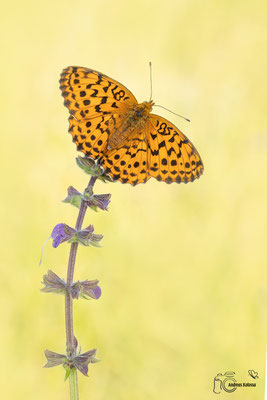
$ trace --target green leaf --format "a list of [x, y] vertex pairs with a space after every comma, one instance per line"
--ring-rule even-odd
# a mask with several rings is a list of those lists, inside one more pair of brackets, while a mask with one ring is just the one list
[[65, 376], [64, 381], [66, 381], [69, 377], [72, 371], [72, 370], [69, 366], [65, 365], [64, 366], [65, 372]]

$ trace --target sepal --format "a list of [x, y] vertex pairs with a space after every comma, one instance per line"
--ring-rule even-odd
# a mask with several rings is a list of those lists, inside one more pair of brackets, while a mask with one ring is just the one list
[[44, 368], [49, 368], [57, 366], [63, 364], [67, 362], [67, 358], [66, 355], [60, 354], [46, 349], [44, 352], [47, 360], [46, 365], [45, 363]]
[[62, 279], [51, 270], [48, 270], [47, 275], [46, 273], [43, 277], [43, 282], [42, 282], [44, 286], [41, 290], [42, 292], [49, 293], [64, 294], [66, 291], [66, 284], [64, 280]]
[[97, 209], [108, 210], [108, 206], [110, 202], [111, 194], [103, 194], [97, 195], [93, 194], [93, 192], [92, 187], [89, 186], [84, 192], [83, 197], [86, 202], [88, 207], [89, 207], [95, 211], [97, 211]]
[[88, 227], [82, 230], [76, 231], [75, 235], [69, 239], [68, 243], [77, 242], [85, 246], [89, 246], [91, 245], [96, 247], [100, 247], [100, 243], [99, 242], [103, 239], [103, 235], [95, 234], [94, 233], [94, 229], [93, 225], [89, 225]]
[[83, 196], [80, 192], [79, 192], [72, 186], [71, 185], [68, 189], [68, 193], [67, 197], [62, 201], [65, 203], [69, 203], [74, 206], [78, 208], [80, 208], [81, 203]]

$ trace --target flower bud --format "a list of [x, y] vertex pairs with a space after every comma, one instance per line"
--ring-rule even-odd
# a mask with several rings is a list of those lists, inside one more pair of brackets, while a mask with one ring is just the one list
[[112, 182], [112, 178], [107, 174], [105, 174], [105, 171], [103, 167], [95, 162], [92, 158], [79, 156], [76, 158], [76, 162], [79, 167], [84, 170], [87, 174], [98, 177], [100, 179], [105, 182], [107, 181]]

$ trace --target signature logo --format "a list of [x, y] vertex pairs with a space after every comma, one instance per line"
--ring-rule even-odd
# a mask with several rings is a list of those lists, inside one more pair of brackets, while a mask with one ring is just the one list
[[233, 392], [235, 391], [237, 387], [235, 385], [231, 385], [235, 383], [236, 383], [236, 379], [234, 378], [235, 374], [235, 372], [229, 371], [227, 372], [225, 372], [225, 374], [218, 373], [214, 379], [214, 383], [213, 392], [217, 394], [218, 394], [223, 390], [229, 393]]
[[[222, 373], [218, 373], [214, 378], [213, 387], [213, 391], [214, 393], [219, 394], [223, 391], [230, 393], [234, 392], [238, 387], [240, 388], [244, 387], [248, 388], [249, 387], [256, 387], [256, 382], [238, 382], [235, 376], [235, 372], [231, 371], [228, 371], [223, 374]], [[255, 380], [259, 378], [258, 374], [259, 373], [254, 370], [248, 370], [248, 375]]]
[[248, 370], [248, 372], [249, 376], [250, 376], [254, 379], [255, 379], [259, 378], [258, 374], [259, 373], [253, 370]]

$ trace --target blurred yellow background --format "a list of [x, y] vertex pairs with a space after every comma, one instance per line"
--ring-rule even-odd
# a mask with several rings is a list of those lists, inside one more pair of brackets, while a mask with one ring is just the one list
[[79, 377], [80, 398], [99, 400], [214, 399], [218, 396], [212, 392], [214, 376], [235, 370], [237, 381], [252, 381], [247, 371], [254, 368], [259, 374], [256, 388], [239, 388], [230, 396], [222, 391], [219, 398], [262, 399], [264, 390], [265, 355], [267, 320], [266, 216], [267, 120], [266, 116], [267, 70], [266, 41], [266, 1], [191, 1], [122, 1], [25, 1], [6, 2], [1, 11], [1, 173], [2, 262], [1, 307], [2, 397], [6, 399], [68, 399], [68, 383], [63, 383], [63, 368], [44, 369], [44, 348], [64, 353], [65, 338], [63, 297], [39, 293], [41, 277], [49, 268], [64, 278], [69, 248], [67, 243], [55, 250], [47, 243], [41, 268], [37, 267], [42, 245], [56, 223], [63, 222], [74, 226], [78, 209], [62, 203], [69, 184], [82, 191], [89, 178], [75, 165], [76, 149], [68, 132], [68, 111], [63, 105], [58, 82], [61, 70], [68, 65], [80, 65], [98, 70], [120, 81], [132, 91], [139, 101], [149, 100], [150, 93], [148, 61], [153, 63], [153, 100], [191, 119], [191, 124], [159, 108], [153, 111], [172, 121], [191, 139], [201, 154], [205, 167], [204, 176], [192, 184], [169, 185], [152, 180], [134, 188], [120, 183], [96, 184], [95, 193], [113, 193], [109, 212], [87, 212], [85, 224], [94, 223], [96, 233], [104, 233], [103, 248], [79, 248], [75, 279], [99, 279], [103, 293], [99, 301], [75, 301], [75, 332], [84, 352], [96, 346], [102, 362], [89, 368], [90, 379]]

